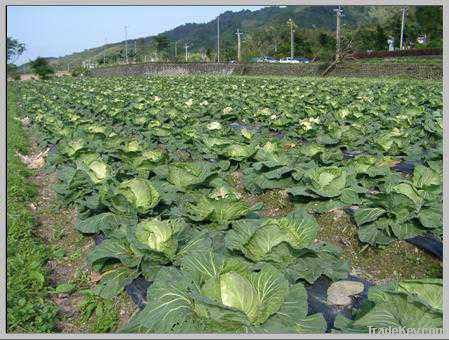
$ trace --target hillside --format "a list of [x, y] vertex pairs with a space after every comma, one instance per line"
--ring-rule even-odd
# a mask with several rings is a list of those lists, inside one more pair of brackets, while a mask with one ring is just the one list
[[[245, 33], [244, 37], [270, 27], [284, 27], [289, 17], [298, 25], [299, 29], [320, 29], [332, 33], [335, 29], [335, 14], [333, 10], [336, 6], [270, 6], [256, 11], [244, 10], [238, 12], [228, 11], [220, 14], [221, 45], [223, 49], [230, 47], [234, 48], [235, 42], [235, 32], [238, 28]], [[178, 55], [183, 55], [183, 50], [184, 43], [188, 42], [190, 52], [197, 52], [201, 49], [205, 50], [209, 49], [216, 50], [216, 29], [217, 21], [215, 19], [209, 22], [201, 24], [189, 23], [179, 26], [171, 30], [161, 33], [169, 39], [168, 49], [170, 54], [174, 54], [174, 42], [177, 41]], [[123, 57], [125, 41], [109, 44], [86, 50], [51, 60], [51, 64], [58, 69], [67, 69], [68, 65], [72, 68], [87, 60], [101, 60], [104, 55]], [[382, 22], [390, 15], [397, 6], [358, 6], [344, 6], [344, 16], [341, 23], [346, 26], [356, 26], [375, 21]], [[136, 46], [138, 56], [146, 55], [150, 57], [155, 51], [154, 36], [128, 40], [129, 55], [133, 56], [134, 46]], [[27, 63], [19, 67], [24, 71], [27, 67]]]

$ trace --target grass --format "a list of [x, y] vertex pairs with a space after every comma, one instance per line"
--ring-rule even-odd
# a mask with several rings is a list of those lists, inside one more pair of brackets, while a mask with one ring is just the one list
[[38, 332], [43, 333], [55, 330], [56, 324], [57, 307], [50, 302], [48, 294], [49, 290], [48, 274], [45, 264], [49, 256], [49, 250], [35, 237], [36, 222], [27, 206], [36, 195], [37, 191], [35, 186], [30, 182], [29, 177], [34, 174], [23, 165], [15, 154], [16, 150], [26, 154], [29, 146], [29, 141], [19, 122], [13, 119], [17, 116], [16, 95], [13, 88], [8, 90], [8, 111], [7, 118], [8, 126], [7, 141], [8, 145], [7, 152], [7, 195], [8, 199], [7, 208], [7, 332]]

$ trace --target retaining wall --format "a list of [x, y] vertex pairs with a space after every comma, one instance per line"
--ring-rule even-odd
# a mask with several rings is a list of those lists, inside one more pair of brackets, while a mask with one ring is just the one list
[[173, 75], [196, 74], [215, 74], [228, 75], [234, 73], [240, 66], [236, 64], [220, 63], [167, 63], [153, 62], [151, 63], [143, 63], [97, 68], [91, 70], [89, 75], [96, 76], [119, 76], [126, 75], [124, 76], [145, 75]]
[[[249, 63], [243, 64], [213, 63], [140, 63], [91, 69], [90, 76], [106, 76], [169, 75], [209, 74], [224, 75], [237, 74], [241, 75], [282, 76], [318, 76], [323, 72], [323, 67], [322, 63], [304, 64]], [[340, 64], [333, 70], [329, 74], [329, 76], [352, 77], [407, 77], [423, 79], [433, 79], [442, 80], [443, 72], [442, 65], [402, 64], [387, 62], [377, 64], [359, 63], [346, 63]]]

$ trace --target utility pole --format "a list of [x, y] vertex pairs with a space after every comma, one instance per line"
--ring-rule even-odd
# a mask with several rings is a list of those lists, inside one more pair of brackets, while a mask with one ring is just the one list
[[201, 51], [201, 56], [202, 62], [205, 62], [206, 56], [205, 49], [203, 48], [201, 48], [200, 53]]
[[239, 31], [239, 29], [238, 28], [236, 33], [235, 33], [237, 36], [237, 61], [240, 62], [241, 60], [241, 37], [240, 37], [243, 33]]
[[106, 52], [107, 38], [105, 38], [105, 47], [103, 51], [103, 64], [107, 63], [106, 62]]
[[334, 9], [334, 10], [336, 13], [336, 59], [337, 61], [340, 57], [341, 51], [341, 43], [340, 24], [340, 19], [343, 14], [342, 15], [343, 12], [340, 5], [339, 5], [338, 9]]
[[127, 39], [127, 26], [123, 27], [125, 28], [125, 62], [128, 63], [128, 53], [127, 42], [128, 44]]
[[217, 61], [219, 64], [220, 60], [220, 26], [219, 15], [217, 18]]
[[175, 60], [177, 59], [177, 42], [179, 41], [175, 41], [175, 48], [174, 52]]
[[402, 12], [401, 29], [400, 46], [400, 50], [403, 50], [404, 48], [403, 39], [404, 41], [404, 32], [405, 20], [408, 9], [404, 5], [401, 10]]
[[185, 60], [187, 63], [188, 59], [188, 48], [191, 46], [187, 44], [189, 43], [185, 43]]
[[294, 58], [294, 34], [293, 36], [295, 26], [296, 26], [292, 19], [289, 19], [287, 23], [288, 24], [290, 28], [290, 32], [291, 48], [290, 54], [291, 54], [290, 58]]
[[137, 60], [137, 47], [136, 40], [134, 40], [134, 62], [138, 61]]

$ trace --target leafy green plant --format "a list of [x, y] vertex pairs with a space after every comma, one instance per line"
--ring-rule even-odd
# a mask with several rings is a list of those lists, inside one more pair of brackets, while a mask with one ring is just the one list
[[253, 272], [245, 262], [236, 258], [226, 258], [209, 250], [184, 257], [180, 270], [169, 268], [161, 270], [147, 293], [154, 298], [142, 311], [138, 313], [122, 331], [141, 331], [162, 333], [173, 332], [201, 332], [205, 331], [224, 332], [292, 332], [296, 333], [307, 332], [319, 332], [324, 330], [326, 325], [322, 316], [318, 314], [307, 316], [307, 294], [302, 284], [291, 285], [281, 272], [270, 265], [266, 265], [258, 272]]
[[[332, 281], [346, 279], [351, 268], [339, 249], [318, 239], [320, 226], [314, 216], [328, 211], [352, 208], [360, 242], [388, 248], [395, 241], [430, 232], [442, 237], [442, 116], [441, 83], [397, 80], [236, 77], [183, 77], [54, 79], [50, 82], [26, 82], [19, 84], [23, 113], [42, 134], [42, 143], [58, 146], [47, 162], [59, 172], [59, 181], [54, 187], [65, 203], [78, 209], [77, 230], [84, 234], [102, 234], [104, 240], [88, 255], [88, 262], [102, 277], [91, 293], [103, 299], [114, 299], [136, 278], [143, 277], [150, 282], [146, 306], [122, 331], [179, 333], [238, 332], [324, 332], [325, 326], [321, 315], [307, 315], [306, 286], [325, 276]], [[414, 172], [404, 176], [394, 169], [403, 161], [414, 164]], [[283, 199], [279, 204], [261, 203], [272, 192], [271, 200]], [[382, 307], [391, 308], [392, 303], [405, 304], [390, 298]], [[264, 293], [261, 282], [274, 289]]]

